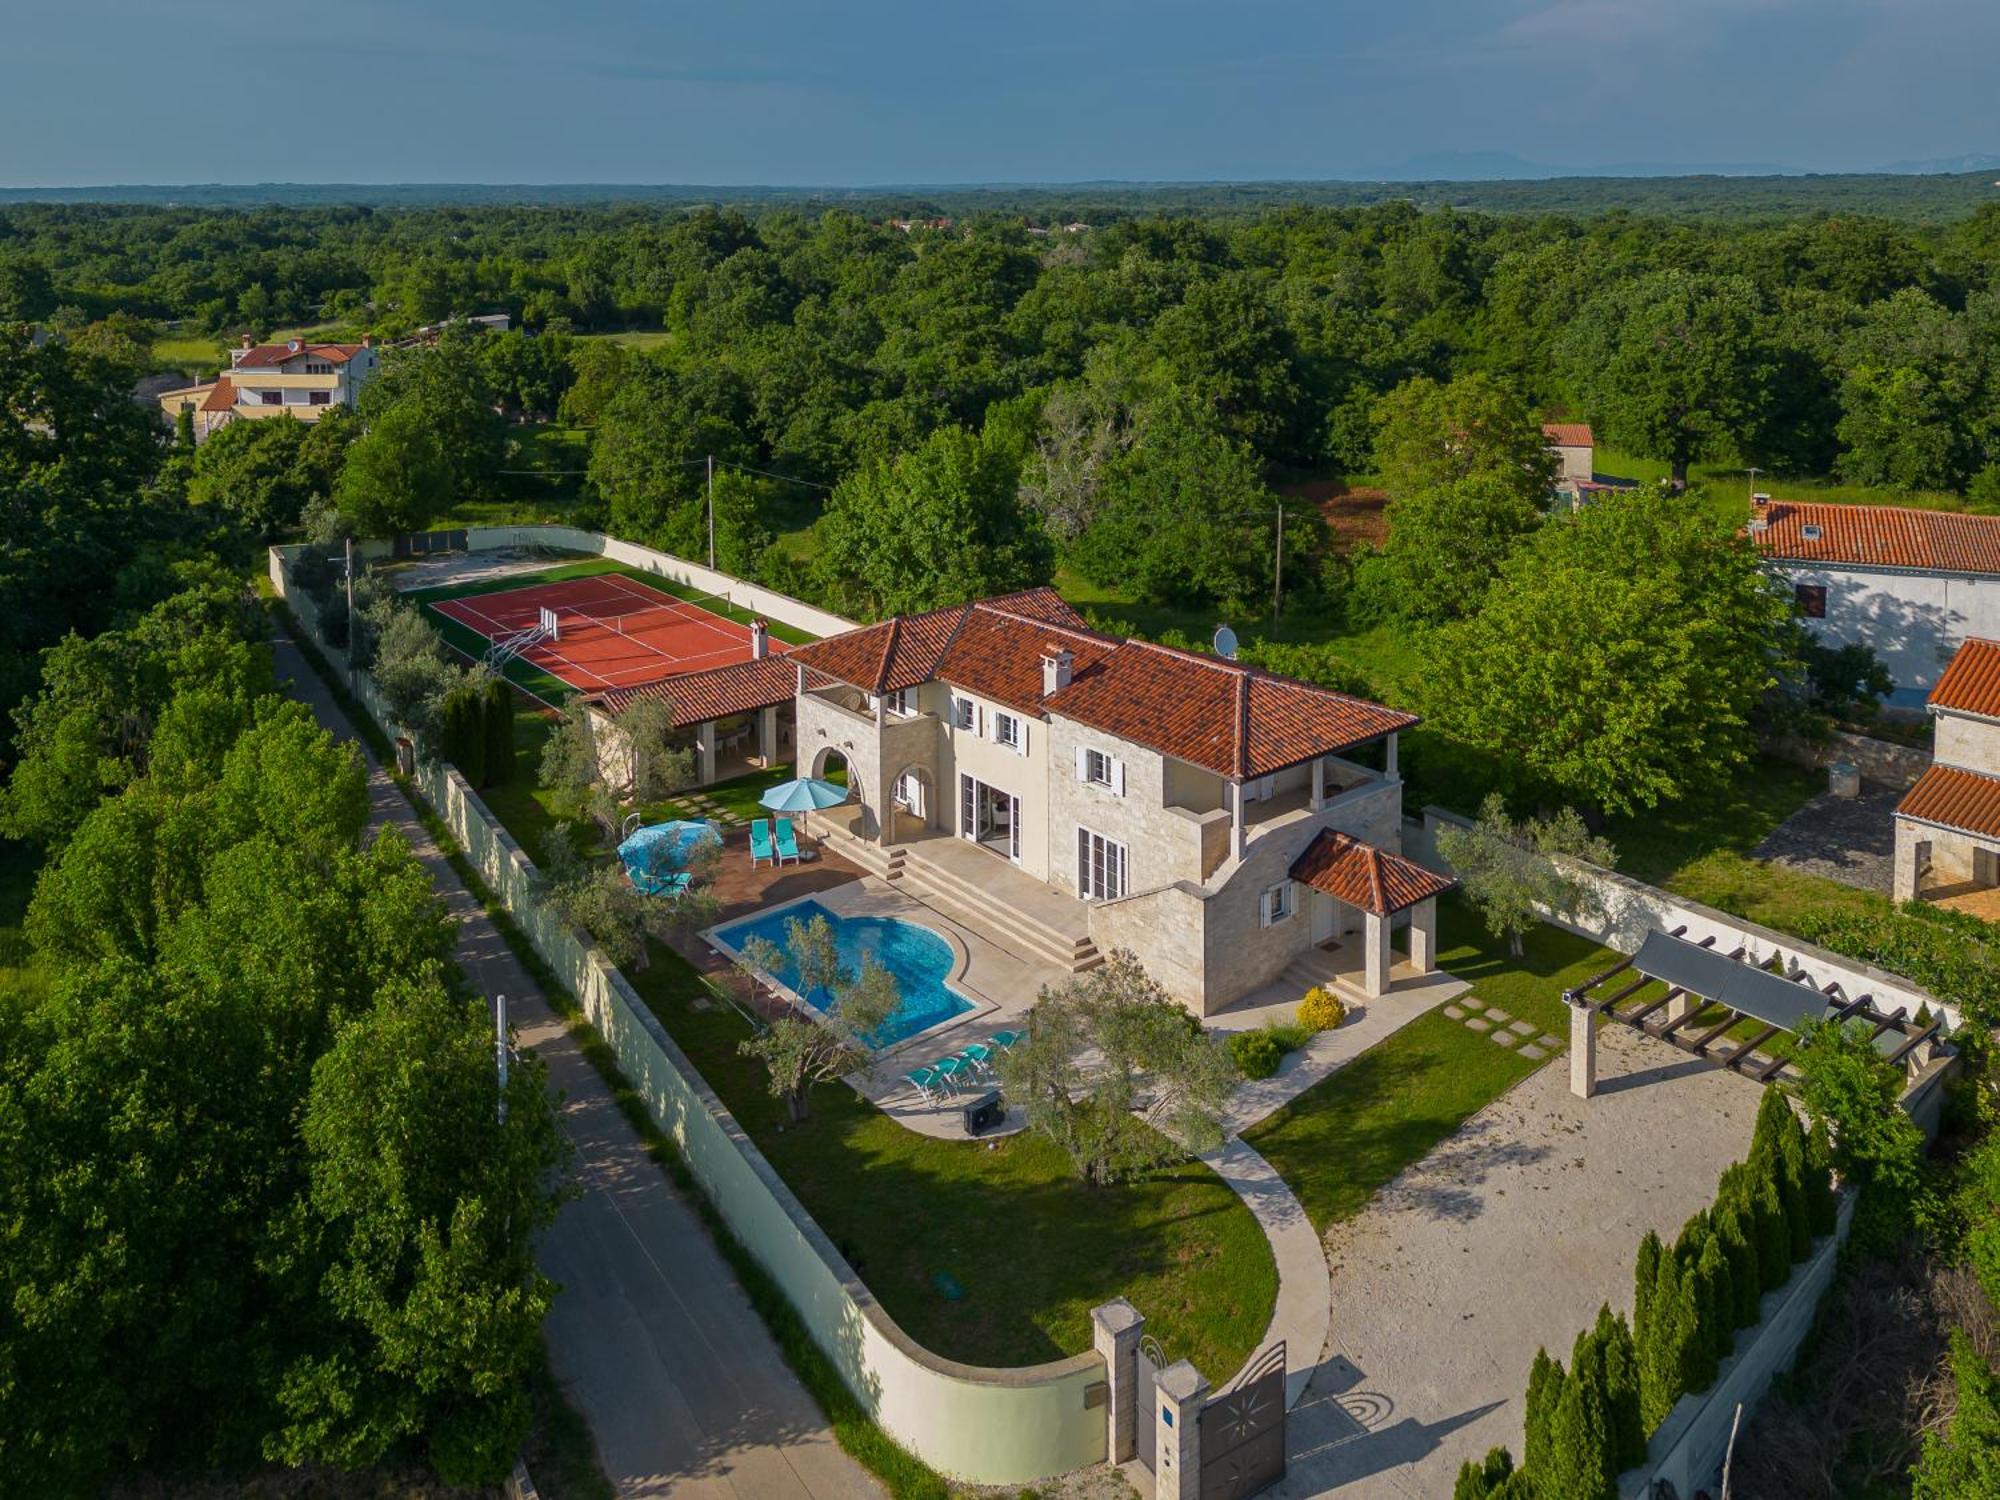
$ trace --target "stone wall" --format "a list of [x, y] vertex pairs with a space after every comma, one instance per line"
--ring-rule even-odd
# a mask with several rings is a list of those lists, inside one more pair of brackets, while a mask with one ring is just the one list
[[[815, 1341], [865, 1408], [892, 1437], [940, 1471], [977, 1484], [1020, 1486], [1099, 1462], [1106, 1454], [1106, 1426], [1092, 1392], [1105, 1378], [1105, 1361], [1094, 1351], [1018, 1370], [982, 1368], [942, 1359], [915, 1342], [890, 1318], [619, 971], [534, 898], [534, 866], [458, 772], [434, 761], [418, 767], [416, 790], [445, 822], [470, 862], [542, 958], [579, 1002], [662, 1130], [672, 1137], [704, 1192], [741, 1242], [775, 1280]], [[285, 561], [274, 547], [269, 561], [273, 584], [311, 638], [322, 640], [311, 600], [290, 587]], [[394, 721], [366, 675], [357, 683], [362, 703], [386, 730]]]
[[1934, 715], [1934, 758], [1937, 763], [2000, 777], [2000, 722], [1963, 714], [1941, 711]]
[[[1896, 900], [1916, 900], [1922, 889], [1971, 883], [1991, 884], [1996, 876], [1996, 864], [2000, 864], [2000, 840], [1982, 838], [1956, 831], [1897, 817], [1895, 827], [1895, 846], [1892, 892]], [[1920, 846], [1928, 846], [1928, 862], [1919, 859]]]
[[[1956, 1010], [1905, 978], [1769, 928], [1677, 896], [1611, 871], [1572, 860], [1562, 861], [1591, 884], [1602, 903], [1603, 914], [1581, 923], [1547, 914], [1546, 920], [1624, 953], [1635, 952], [1649, 932], [1685, 928], [1684, 936], [1695, 943], [1713, 935], [1717, 950], [1726, 953], [1743, 946], [1747, 961], [1761, 962], [1781, 953], [1818, 985], [1836, 984], [1851, 999], [1869, 993], [1886, 1013], [1903, 1006], [1913, 1017], [1921, 1004], [1959, 1024]], [[1405, 853], [1437, 870], [1451, 871], [1436, 849], [1436, 830], [1443, 825], [1469, 826], [1471, 821], [1440, 807], [1425, 807], [1422, 825], [1405, 824]]]
[[1774, 756], [1808, 768], [1819, 769], [1838, 763], [1854, 764], [1865, 780], [1903, 789], [1913, 785], [1931, 763], [1931, 755], [1918, 748], [1859, 734], [1835, 732], [1825, 743], [1784, 736], [1767, 742], [1764, 748]]

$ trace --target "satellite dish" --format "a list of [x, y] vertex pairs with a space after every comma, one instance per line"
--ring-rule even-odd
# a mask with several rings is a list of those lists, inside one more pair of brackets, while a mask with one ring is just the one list
[[1216, 629], [1213, 639], [1214, 652], [1224, 659], [1232, 659], [1236, 657], [1239, 645], [1238, 637], [1231, 627], [1225, 624]]

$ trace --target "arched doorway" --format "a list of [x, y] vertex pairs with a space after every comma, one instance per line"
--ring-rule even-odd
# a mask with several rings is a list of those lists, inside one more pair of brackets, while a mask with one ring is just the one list
[[846, 788], [849, 802], [856, 800], [856, 791], [848, 757], [840, 749], [830, 746], [820, 748], [814, 759], [810, 773], [812, 778], [825, 781], [833, 785]]
[[912, 764], [899, 772], [891, 784], [891, 803], [895, 816], [892, 838], [897, 840], [916, 837], [933, 826], [938, 813], [935, 785], [930, 771], [921, 765]]

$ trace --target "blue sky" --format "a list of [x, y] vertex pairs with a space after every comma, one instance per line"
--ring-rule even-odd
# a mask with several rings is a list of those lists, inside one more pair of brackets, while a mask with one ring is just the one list
[[1310, 178], [1378, 172], [1433, 153], [1495, 151], [1559, 165], [1768, 162], [1829, 171], [2000, 149], [1993, 83], [2000, 60], [2000, 6], [1985, 0], [1109, 0], [809, 4], [732, 0], [61, 0], [7, 7], [0, 58], [0, 185], [292, 181], [614, 182], [819, 185], [1116, 179]]

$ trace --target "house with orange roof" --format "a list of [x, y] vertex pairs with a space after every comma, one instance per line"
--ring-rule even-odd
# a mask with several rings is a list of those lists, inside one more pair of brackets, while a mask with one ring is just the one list
[[361, 388], [379, 371], [379, 354], [369, 337], [357, 343], [311, 343], [298, 339], [259, 345], [246, 335], [238, 349], [231, 351], [231, 365], [214, 382], [164, 393], [159, 399], [163, 411], [171, 422], [183, 408], [193, 409], [196, 441], [202, 441], [231, 421], [288, 415], [313, 422], [333, 406], [352, 406]]
[[1898, 900], [1926, 899], [1966, 909], [2000, 921], [2000, 639], [1974, 637], [1961, 645], [1927, 699], [1934, 730], [1933, 762], [1897, 807], [1893, 893]]
[[597, 697], [609, 714], [640, 693], [668, 700], [677, 724], [697, 728], [710, 712], [787, 717], [803, 775], [845, 771], [849, 802], [812, 815], [807, 826], [839, 854], [1036, 963], [1078, 972], [1125, 948], [1195, 1014], [1206, 1016], [1282, 978], [1299, 992], [1321, 982], [1367, 998], [1435, 970], [1436, 899], [1453, 883], [1403, 856], [1398, 736], [1416, 716], [1219, 656], [1096, 632], [1052, 590], [1043, 588], [866, 625], [763, 659]]
[[2000, 638], [2000, 517], [1898, 507], [1758, 499], [1747, 532], [1771, 572], [1786, 583], [1804, 624], [1828, 644], [1860, 643], [1873, 649], [1894, 678], [1890, 704], [1919, 711], [1961, 644], [1970, 637]]
[[1594, 437], [1589, 424], [1576, 422], [1546, 422], [1542, 424], [1543, 441], [1557, 461], [1556, 490], [1574, 500], [1594, 486]]

